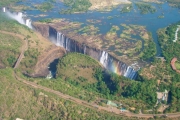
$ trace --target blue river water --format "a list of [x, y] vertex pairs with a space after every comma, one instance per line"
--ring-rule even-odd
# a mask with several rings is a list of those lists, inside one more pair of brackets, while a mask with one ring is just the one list
[[[53, 2], [54, 6], [53, 10], [46, 12], [42, 12], [38, 10], [34, 9], [35, 10], [27, 10], [25, 11], [28, 16], [29, 17], [34, 21], [40, 20], [46, 18], [65, 18], [69, 20], [70, 21], [75, 21], [80, 22], [85, 24], [91, 24], [87, 22], [87, 19], [93, 19], [102, 21], [99, 23], [93, 23], [93, 24], [100, 29], [99, 33], [104, 34], [105, 34], [110, 30], [113, 25], [120, 26], [120, 24], [133, 24], [146, 26], [147, 30], [152, 33], [152, 36], [156, 45], [157, 52], [156, 54], [157, 56], [161, 56], [161, 50], [159, 44], [158, 45], [157, 35], [156, 33], [158, 29], [166, 27], [171, 24], [179, 21], [180, 19], [180, 10], [176, 8], [174, 8], [168, 5], [168, 3], [160, 4], [154, 4], [153, 2], [153, 6], [155, 6], [157, 10], [155, 13], [144, 14], [142, 15], [135, 5], [132, 6], [134, 6], [132, 11], [128, 13], [120, 13], [121, 6], [109, 12], [89, 11], [85, 13], [71, 14], [59, 14], [60, 10], [66, 8], [62, 2], [56, 2], [58, 3], [54, 3]], [[46, 0], [27, 0], [29, 1], [25, 1], [17, 3], [17, 4], [21, 4], [33, 7], [33, 4], [38, 4], [43, 2]], [[48, 16], [46, 16], [38, 17], [36, 16], [41, 15], [44, 14]], [[162, 16], [161, 15], [165, 17], [161, 19], [157, 16]], [[118, 33], [119, 34], [123, 31], [119, 30]], [[111, 18], [113, 19], [108, 19], [109, 16], [113, 17]]]

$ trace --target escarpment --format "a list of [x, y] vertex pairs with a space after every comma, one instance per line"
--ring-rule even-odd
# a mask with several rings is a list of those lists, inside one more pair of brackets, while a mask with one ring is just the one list
[[53, 45], [51, 46], [49, 47], [51, 48], [47, 48], [44, 52], [43, 54], [38, 57], [38, 61], [35, 66], [34, 69], [33, 73], [32, 74], [28, 74], [29, 76], [34, 77], [42, 77], [46, 76], [49, 72], [48, 67], [50, 63], [54, 61], [54, 59], [57, 59], [61, 57], [65, 54], [65, 50], [61, 48], [56, 46], [57, 45]]
[[[87, 44], [86, 40], [81, 40], [84, 38], [76, 37], [79, 35], [73, 37], [72, 35], [71, 37], [67, 36], [66, 33], [67, 31], [65, 30], [61, 32], [55, 25], [47, 24], [34, 24], [39, 32], [44, 36], [48, 37], [50, 40], [52, 42], [58, 46], [59, 46], [65, 49], [66, 51], [71, 52], [76, 52], [88, 55], [100, 62], [106, 69], [119, 75], [122, 75], [128, 78], [132, 79], [136, 79], [137, 73], [137, 71], [139, 68], [136, 63], [131, 65], [129, 65], [116, 58], [116, 57], [108, 53], [108, 52], [97, 47], [96, 46], [92, 47], [92, 44]], [[56, 26], [59, 27], [64, 27], [63, 25], [61, 26]], [[68, 34], [69, 36], [69, 30], [67, 34]]]

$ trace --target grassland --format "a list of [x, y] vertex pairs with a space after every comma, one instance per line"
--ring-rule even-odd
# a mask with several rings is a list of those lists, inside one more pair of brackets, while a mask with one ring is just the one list
[[11, 5], [17, 2], [22, 1], [20, 0], [1, 0], [0, 3], [0, 8], [6, 6]]
[[28, 10], [32, 10], [35, 9], [29, 6], [23, 5], [14, 5], [12, 6], [11, 7], [11, 8], [13, 11], [20, 12]]
[[6, 62], [8, 61], [5, 61], [7, 65], [8, 65], [12, 66], [15, 60], [19, 55], [20, 51], [20, 48], [18, 48], [22, 45], [23, 41], [27, 39], [28, 41], [28, 49], [29, 50], [25, 51], [24, 58], [21, 62], [20, 69], [21, 69], [26, 72], [31, 73], [33, 72], [32, 68], [34, 67], [36, 63], [38, 58], [44, 51], [46, 49], [51, 45], [52, 45], [47, 39], [43, 38], [40, 34], [33, 31], [25, 26], [21, 25], [17, 22], [13, 20], [8, 19], [4, 14], [0, 14], [0, 31], [4, 31], [8, 33], [9, 34], [1, 34], [2, 37], [0, 39], [4, 48], [6, 47], [7, 48], [3, 50], [8, 50], [10, 54], [9, 55], [2, 53], [2, 55], [6, 55], [6, 57], [4, 56], [6, 58], [0, 58], [6, 60], [8, 59], [12, 64], [11, 65]]
[[170, 3], [170, 5], [180, 8], [180, 1], [178, 0], [168, 0], [166, 1]]
[[108, 113], [102, 112], [97, 111], [93, 109], [87, 108], [71, 102], [58, 97], [57, 96], [47, 92], [29, 87], [18, 81], [17, 81], [13, 75], [13, 71], [10, 67], [6, 69], [0, 69], [0, 83], [1, 81], [0, 88], [0, 118], [5, 119], [14, 119], [18, 118], [25, 119], [41, 119], [46, 120], [63, 119], [61, 120], [77, 119], [81, 118], [82, 119], [111, 119], [116, 120], [121, 119], [125, 119], [127, 120], [128, 118], [120, 116], [112, 115]]
[[41, 4], [37, 4], [33, 6], [35, 7], [39, 10], [43, 12], [46, 12], [52, 9], [53, 8], [53, 4], [50, 2], [44, 2]]
[[[27, 79], [34, 82], [39, 84], [50, 88], [72, 96], [89, 102], [92, 104], [97, 104], [108, 107], [105, 103], [109, 100], [112, 100], [119, 104], [123, 104], [123, 107], [129, 110], [133, 107], [135, 110], [132, 112], [138, 112], [138, 109], [142, 108], [144, 110], [143, 113], [148, 113], [144, 111], [148, 109], [149, 109], [151, 105], [149, 104], [155, 104], [156, 100], [155, 87], [156, 84], [152, 81], [150, 81], [138, 82], [129, 80], [123, 77], [120, 77], [116, 75], [112, 74], [107, 74], [99, 64], [99, 63], [88, 56], [81, 54], [74, 53], [70, 53], [61, 59], [60, 58], [57, 68], [57, 72], [56, 79], [49, 80], [40, 78], [39, 79], [25, 78]], [[141, 91], [143, 95], [144, 94], [148, 94], [144, 96], [139, 96]], [[137, 91], [136, 87], [138, 87], [140, 91]], [[131, 89], [130, 90], [130, 86], [135, 86]], [[131, 94], [130, 93], [134, 91], [136, 91], [136, 94], [135, 92]], [[146, 86], [149, 85], [149, 87]], [[121, 108], [121, 106], [118, 107]]]
[[96, 35], [99, 30], [99, 28], [94, 26], [95, 25], [89, 25], [87, 26], [86, 26], [82, 28], [81, 28], [76, 32], [86, 35]]
[[[55, 21], [51, 20], [51, 22], [47, 24], [54, 26], [58, 31], [62, 31], [63, 34], [64, 32], [66, 36], [72, 39], [76, 40], [81, 43], [84, 43], [91, 47], [101, 49], [103, 49], [107, 51], [112, 55], [116, 57], [122, 61], [128, 64], [132, 64], [132, 61], [138, 61], [141, 59], [149, 59], [153, 57], [156, 53], [156, 48], [154, 43], [152, 37], [151, 33], [147, 31], [146, 27], [144, 26], [130, 24], [130, 25], [123, 24], [117, 25], [112, 25], [110, 29], [104, 34], [100, 34], [99, 29], [100, 31], [100, 28], [90, 23], [90, 24], [86, 25], [82, 23], [73, 22], [69, 22], [69, 21], [64, 19], [64, 20]], [[99, 25], [102, 25], [101, 21], [87, 20], [90, 22], [98, 22]], [[40, 24], [42, 23], [37, 23]], [[57, 27], [60, 26], [62, 27]]]
[[15, 64], [16, 60], [18, 57], [20, 53], [20, 49], [22, 45], [22, 42], [20, 38], [7, 34], [1, 33], [1, 30], [0, 33], [0, 52], [1, 56], [0, 59], [0, 63], [2, 67], [8, 66], [11, 67]]
[[[96, 82], [96, 79], [93, 77], [94, 71], [95, 68], [100, 67], [100, 66], [97, 61], [96, 61], [88, 56], [85, 56], [81, 54], [70, 53], [61, 59], [60, 60], [60, 64], [58, 64], [57, 69], [57, 77], [60, 77], [67, 80], [70, 79], [72, 79], [79, 83], [83, 86], [83, 84], [92, 83]], [[71, 69], [71, 71], [68, 70]], [[72, 55], [69, 55], [70, 54]]]
[[61, 0], [63, 1], [65, 5], [69, 7], [68, 9], [65, 9], [59, 12], [62, 14], [66, 14], [73, 13], [85, 12], [89, 10], [96, 10], [105, 11], [109, 11], [116, 6], [120, 4], [130, 4], [131, 2], [127, 0], [122, 1], [110, 0], [82, 0], [84, 1], [78, 0], [75, 1], [71, 0]]
[[88, 0], [91, 2], [92, 6], [91, 5], [90, 10], [96, 10], [97, 9], [106, 11], [110, 10], [114, 7], [121, 4], [130, 4], [131, 2], [127, 0], [122, 1], [112, 0]]
[[156, 12], [156, 8], [150, 4], [142, 2], [139, 2], [135, 3], [138, 8], [139, 9], [141, 14], [153, 13]]
[[[5, 119], [14, 119], [18, 118], [25, 119], [39, 119], [43, 120], [58, 119], [80, 119], [78, 118], [85, 119], [114, 119], [112, 120], [121, 119], [125, 119], [123, 117], [103, 112], [96, 111], [73, 103], [69, 101], [62, 99], [52, 94], [43, 91], [38, 89], [34, 89], [23, 84], [23, 83], [16, 80], [13, 71], [13, 69], [9, 68], [0, 69], [0, 83], [1, 81], [0, 88], [0, 118]], [[5, 31], [9, 35], [4, 34], [0, 34], [2, 38], [1, 39], [1, 47], [5, 49], [11, 49], [14, 51], [19, 51], [20, 46], [22, 45], [21, 41], [28, 39], [28, 49], [25, 53], [23, 61], [21, 63], [20, 68], [15, 70], [21, 72], [27, 70], [34, 70], [31, 66], [32, 64], [26, 62], [31, 60], [38, 59], [37, 58], [45, 48], [47, 48], [49, 43], [41, 37], [36, 33], [29, 29], [25, 26], [21, 25], [15, 21], [9, 20], [1, 14], [0, 21], [1, 19], [0, 26], [1, 31]], [[67, 89], [71, 84], [63, 84], [63, 81], [53, 80], [55, 81], [46, 81], [43, 79], [37, 83], [47, 84], [50, 87], [52, 84], [48, 82], [52, 82], [62, 89], [66, 89], [68, 93], [72, 92], [73, 95], [77, 95], [84, 91], [82, 89], [78, 89], [78, 92], [75, 87], [71, 87]], [[86, 56], [91, 62], [87, 64], [92, 64], [93, 67], [94, 60]], [[31, 81], [36, 81], [36, 79], [30, 78]], [[88, 97], [91, 99], [92, 92]], [[84, 95], [88, 95], [85, 91]], [[31, 62], [36, 63], [36, 60]], [[8, 53], [6, 50], [4, 54]], [[21, 36], [20, 38], [15, 36]], [[77, 64], [78, 62], [77, 58], [76, 60]], [[84, 67], [90, 67], [89, 65]], [[40, 40], [44, 40], [43, 42]], [[83, 94], [80, 95], [83, 96]], [[85, 61], [80, 61], [83, 62]]]
[[177, 70], [180, 70], [180, 62], [178, 61], [176, 61], [175, 64]]
[[[170, 105], [169, 106], [164, 112], [175, 112], [180, 111], [180, 106], [179, 108], [180, 103], [178, 100], [179, 98], [180, 92], [180, 85], [179, 87], [180, 81], [180, 74], [176, 73], [177, 72], [173, 70], [170, 65], [170, 61], [175, 57], [177, 57], [179, 60], [179, 50], [180, 52], [179, 42], [173, 42], [176, 29], [178, 24], [179, 26], [180, 22], [178, 22], [173, 24], [172, 24], [165, 28], [161, 29], [158, 30], [158, 38], [160, 45], [162, 49], [162, 52], [164, 59], [154, 59], [154, 60], [151, 65], [144, 68], [140, 71], [140, 73], [144, 78], [148, 79], [157, 80], [159, 81], [159, 86], [158, 84], [159, 91], [164, 91], [165, 89], [169, 91], [169, 99], [166, 104]], [[179, 64], [177, 61], [176, 66], [177, 67], [179, 68]], [[171, 49], [168, 48], [172, 47], [171, 48]]]
[[70, 8], [68, 9], [63, 10], [59, 13], [63, 14], [76, 13], [82, 12], [86, 12], [89, 8], [91, 5], [90, 1], [88, 0], [82, 0], [84, 1], [80, 0], [75, 0], [77, 1], [71, 0], [63, 0], [64, 4]]
[[128, 5], [124, 5], [120, 12], [122, 13], [126, 13], [131, 12], [133, 8], [132, 4], [126, 4]]

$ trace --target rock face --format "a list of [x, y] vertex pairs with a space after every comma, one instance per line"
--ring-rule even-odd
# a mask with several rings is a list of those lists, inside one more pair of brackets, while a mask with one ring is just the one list
[[178, 73], [180, 73], [180, 70], [177, 69], [175, 65], [175, 63], [177, 60], [177, 58], [173, 58], [171, 61], [171, 65], [172, 69]]
[[42, 25], [33, 23], [33, 27], [34, 27], [36, 31], [40, 32], [42, 35], [43, 36], [47, 38], [49, 37], [49, 26], [45, 24]]
[[40, 57], [39, 55], [38, 61], [34, 69], [34, 73], [28, 76], [35, 77], [42, 77], [47, 76], [49, 72], [48, 67], [50, 63], [54, 61], [54, 59], [57, 59], [63, 56], [66, 52], [65, 50], [55, 45], [52, 46], [45, 51], [44, 54], [43, 53]]
[[[137, 74], [137, 70], [135, 70], [135, 64], [130, 66], [122, 62], [111, 55], [107, 52], [102, 50], [91, 47], [83, 43], [81, 43], [77, 41], [72, 38], [69, 38], [65, 35], [59, 31], [55, 28], [49, 25], [49, 26], [43, 24], [41, 27], [40, 25], [35, 27], [42, 35], [47, 37], [48, 36], [51, 41], [58, 46], [62, 47], [67, 51], [72, 52], [76, 52], [88, 55], [97, 60], [108, 70], [115, 73], [119, 75], [122, 75], [128, 78], [132, 79], [136, 79]], [[44, 28], [46, 29], [43, 29]]]

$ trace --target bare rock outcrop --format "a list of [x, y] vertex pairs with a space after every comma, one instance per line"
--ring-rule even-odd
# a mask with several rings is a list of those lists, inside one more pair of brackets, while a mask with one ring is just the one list
[[57, 45], [54, 45], [50, 46], [50, 48], [46, 49], [44, 53], [38, 57], [38, 61], [35, 66], [34, 68], [34, 72], [28, 76], [35, 77], [42, 77], [47, 76], [47, 75], [49, 72], [48, 68], [49, 64], [55, 60], [56, 59], [60, 58], [66, 53], [64, 49], [56, 46]]

